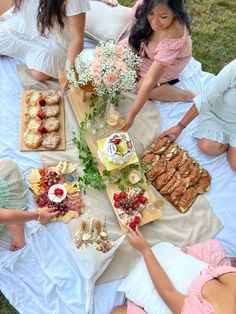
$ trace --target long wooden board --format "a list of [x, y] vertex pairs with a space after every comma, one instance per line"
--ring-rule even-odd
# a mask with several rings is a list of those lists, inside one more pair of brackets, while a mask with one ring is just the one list
[[[20, 151], [48, 151], [53, 150], [42, 146], [42, 145], [35, 149], [26, 146], [23, 139], [25, 130], [25, 115], [27, 103], [26, 105], [25, 100], [25, 96], [29, 91], [26, 90], [22, 92], [21, 99], [21, 111], [20, 132]], [[60, 144], [58, 146], [54, 151], [60, 151], [65, 150], [66, 146], [65, 139], [65, 114], [63, 96], [61, 96], [59, 104], [60, 110], [59, 114], [57, 118], [59, 119], [60, 123], [60, 128], [58, 132], [61, 138]]]
[[[92, 100], [91, 97], [91, 93], [87, 93], [83, 92], [80, 88], [74, 88], [69, 90], [67, 94], [72, 108], [74, 112], [76, 118], [79, 123], [84, 119], [86, 113], [90, 112], [90, 104]], [[151, 211], [148, 207], [144, 208], [142, 213], [143, 217], [142, 221], [141, 221], [140, 225], [144, 225], [154, 220], [158, 219], [163, 215], [159, 206], [154, 205]], [[97, 162], [99, 172], [102, 174], [105, 169], [105, 167], [100, 161], [98, 157], [97, 151], [98, 149], [96, 141], [90, 134], [89, 132], [85, 132], [84, 136], [88, 146]], [[122, 232], [127, 232], [126, 226], [122, 224], [121, 220], [120, 220], [115, 207], [113, 205], [113, 194], [119, 191], [118, 184], [110, 184], [106, 186], [106, 191], [108, 195], [117, 218], [121, 228]], [[158, 203], [156, 198], [153, 192], [151, 187], [145, 182], [143, 185], [143, 187], [149, 195], [149, 202], [154, 204]]]

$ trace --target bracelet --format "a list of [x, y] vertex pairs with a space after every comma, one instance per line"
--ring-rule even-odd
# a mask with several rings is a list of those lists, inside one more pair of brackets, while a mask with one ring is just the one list
[[187, 127], [185, 126], [180, 122], [178, 122], [178, 125], [183, 129]]
[[39, 214], [37, 221], [40, 222], [40, 217], [41, 219], [40, 214], [41, 214], [40, 210], [38, 210], [38, 214]]

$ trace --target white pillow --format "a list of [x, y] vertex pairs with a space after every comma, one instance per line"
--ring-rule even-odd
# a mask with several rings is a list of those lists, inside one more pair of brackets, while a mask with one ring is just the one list
[[[177, 247], [170, 243], [162, 242], [152, 247], [152, 251], [176, 288], [180, 292], [187, 295], [192, 282], [198, 277], [202, 269], [207, 268], [207, 264], [191, 256], [184, 253]], [[118, 288], [118, 291], [124, 292], [127, 298], [144, 309], [149, 314], [170, 314], [172, 313], [157, 293], [154, 287], [148, 272], [143, 258], [141, 258], [134, 268], [122, 282]]]
[[115, 44], [119, 41], [124, 32], [129, 29], [129, 24], [131, 20], [131, 8], [126, 7], [118, 4], [117, 6], [113, 7], [104, 3], [101, 1], [90, 1], [91, 7], [91, 11], [87, 12], [86, 17], [85, 34], [89, 37], [98, 42], [103, 41], [114, 40]]

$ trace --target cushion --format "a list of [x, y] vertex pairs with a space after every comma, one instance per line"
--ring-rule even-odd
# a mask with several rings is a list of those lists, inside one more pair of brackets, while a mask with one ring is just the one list
[[[152, 251], [157, 258], [162, 267], [166, 272], [176, 289], [187, 296], [191, 283], [198, 277], [202, 269], [207, 268], [207, 264], [193, 257], [182, 252], [179, 248], [168, 242], [162, 242], [152, 247]], [[134, 268], [122, 282], [118, 288], [118, 290], [124, 292], [127, 298], [144, 309], [148, 314], [170, 314], [172, 313], [157, 293], [153, 285], [145, 264], [145, 263], [142, 257]], [[142, 287], [140, 290], [140, 283], [142, 283]]]
[[130, 14], [132, 9], [118, 4], [117, 6], [113, 7], [104, 3], [100, 1], [90, 1], [91, 6], [91, 10], [86, 14], [85, 34], [97, 42], [102, 41], [114, 40], [116, 44], [121, 38], [124, 32], [129, 29], [129, 24], [131, 20]]

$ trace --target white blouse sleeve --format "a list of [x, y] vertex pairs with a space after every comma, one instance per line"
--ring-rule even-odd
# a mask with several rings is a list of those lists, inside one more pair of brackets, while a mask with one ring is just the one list
[[67, 0], [66, 9], [66, 16], [71, 16], [76, 15], [80, 13], [86, 12], [90, 10], [90, 5], [89, 0]]

